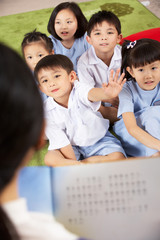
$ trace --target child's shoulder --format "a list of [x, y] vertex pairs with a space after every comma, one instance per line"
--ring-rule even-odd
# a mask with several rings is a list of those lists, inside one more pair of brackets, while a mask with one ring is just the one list
[[55, 107], [56, 109], [56, 103], [52, 97], [48, 97], [44, 102], [43, 105], [44, 103], [44, 108], [45, 112], [48, 112], [54, 109]]
[[88, 64], [89, 66], [90, 61], [93, 57], [94, 53], [93, 55], [93, 47], [91, 46], [90, 48], [83, 53], [80, 57], [78, 61], [78, 63], [85, 63], [87, 67]]

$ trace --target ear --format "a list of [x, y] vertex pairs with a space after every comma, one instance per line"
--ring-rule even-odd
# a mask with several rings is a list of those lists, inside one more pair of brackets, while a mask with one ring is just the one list
[[73, 83], [77, 78], [76, 72], [75, 71], [71, 71], [70, 75], [69, 73], [70, 82]]
[[130, 68], [129, 65], [126, 69], [133, 78], [134, 78], [134, 74], [132, 68]]
[[50, 54], [50, 55], [54, 55], [54, 51], [53, 48]]
[[117, 43], [121, 43], [119, 42], [121, 41], [123, 36], [121, 35], [123, 34], [119, 34], [117, 39]]
[[90, 38], [87, 34], [86, 38], [87, 42], [92, 45], [92, 43], [91, 36]]

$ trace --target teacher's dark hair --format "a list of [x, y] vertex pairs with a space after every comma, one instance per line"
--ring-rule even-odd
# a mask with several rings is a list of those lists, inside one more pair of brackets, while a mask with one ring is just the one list
[[[1, 111], [0, 126], [0, 193], [2, 193], [6, 186], [11, 181], [17, 170], [21, 165], [26, 154], [30, 148], [36, 148], [42, 132], [43, 124], [43, 105], [39, 91], [36, 83], [30, 70], [21, 58], [16, 52], [4, 45], [0, 43], [0, 107]], [[16, 240], [20, 239], [11, 221], [1, 206], [0, 207], [0, 237], [5, 240], [16, 239]]]

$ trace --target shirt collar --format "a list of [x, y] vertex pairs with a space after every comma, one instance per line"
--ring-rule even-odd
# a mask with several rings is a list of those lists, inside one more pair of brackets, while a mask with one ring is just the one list
[[[88, 51], [89, 53], [90, 58], [89, 56], [89, 64], [97, 64], [101, 61], [97, 56], [95, 52], [95, 50], [93, 46], [92, 45]], [[111, 62], [114, 60], [114, 61], [116, 60], [120, 60], [121, 58], [121, 46], [117, 45], [116, 45], [114, 49], [114, 53], [112, 57]]]

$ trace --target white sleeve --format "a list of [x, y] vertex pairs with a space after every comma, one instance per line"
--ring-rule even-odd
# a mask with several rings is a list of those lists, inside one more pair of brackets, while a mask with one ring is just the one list
[[79, 81], [87, 84], [92, 86], [93, 87], [95, 86], [95, 82], [94, 75], [93, 77], [90, 71], [89, 72], [89, 68], [88, 68], [86, 63], [83, 59], [83, 54], [82, 56], [79, 60], [77, 66], [77, 72]]
[[78, 96], [78, 100], [79, 104], [87, 106], [89, 108], [90, 108], [95, 112], [99, 110], [101, 103], [101, 101], [96, 102], [92, 102], [88, 100], [88, 95], [89, 91], [93, 88], [91, 85], [85, 84], [77, 81], [75, 84], [75, 86]]
[[116, 116], [120, 117], [123, 113], [128, 112], [134, 112], [134, 105], [132, 95], [132, 93], [129, 87], [125, 84], [123, 87], [123, 88], [119, 95], [119, 100], [118, 115]]
[[55, 123], [48, 119], [46, 119], [46, 126], [45, 133], [46, 135], [49, 140], [49, 145], [48, 150], [54, 150], [59, 149], [66, 146], [70, 144], [70, 142], [64, 131], [55, 124]]

